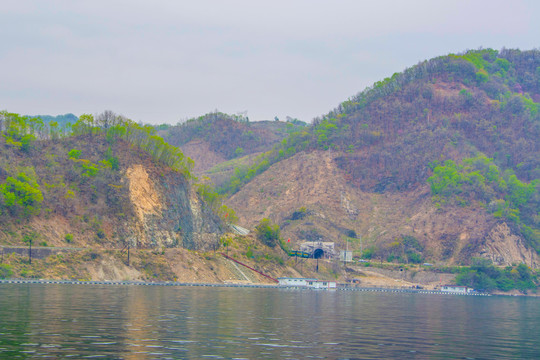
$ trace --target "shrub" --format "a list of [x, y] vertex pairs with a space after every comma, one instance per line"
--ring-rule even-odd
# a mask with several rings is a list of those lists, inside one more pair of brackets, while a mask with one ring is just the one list
[[406, 248], [411, 248], [422, 252], [423, 248], [419, 242], [415, 237], [408, 235], [404, 235], [403, 237], [402, 235], [403, 243]]
[[418, 264], [423, 263], [423, 259], [422, 255], [417, 253], [413, 251], [408, 251], [406, 254], [409, 262], [416, 264]]
[[241, 147], [237, 147], [235, 151], [235, 156], [237, 157], [241, 156], [244, 152], [244, 149]]
[[11, 277], [13, 273], [11, 265], [5, 264], [0, 264], [0, 278], [3, 279]]
[[362, 258], [365, 259], [372, 259], [376, 252], [376, 248], [374, 247], [369, 247], [371, 248], [364, 249], [361, 255]]
[[269, 219], [264, 218], [256, 227], [257, 238], [266, 245], [270, 247], [274, 247], [279, 242], [280, 238], [280, 232], [279, 225], [275, 224], [274, 226]]
[[81, 155], [81, 151], [76, 149], [73, 149], [68, 152], [68, 157], [71, 158], [75, 159], [79, 159]]
[[105, 236], [105, 232], [101, 229], [98, 229], [96, 232], [97, 237], [100, 239], [104, 239], [106, 235]]
[[69, 233], [67, 234], [66, 234], [64, 238], [67, 243], [71, 243], [73, 240], [73, 235]]
[[291, 216], [291, 220], [298, 220], [302, 219], [306, 216], [307, 212], [307, 210], [305, 207], [301, 207], [301, 208], [293, 212]]
[[525, 292], [530, 289], [534, 289], [538, 286], [535, 282], [537, 281], [537, 275], [532, 272], [525, 264], [521, 264], [516, 267], [509, 266], [503, 270], [492, 265], [490, 261], [486, 259], [474, 258], [472, 267], [462, 269], [460, 274], [456, 275], [456, 284], [461, 285], [469, 286], [478, 290], [489, 291], [497, 289], [503, 291], [507, 291], [515, 289]]

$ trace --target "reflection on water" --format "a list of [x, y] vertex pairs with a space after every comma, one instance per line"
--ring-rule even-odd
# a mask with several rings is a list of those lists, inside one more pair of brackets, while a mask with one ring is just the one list
[[440, 296], [415, 294], [306, 291], [274, 289], [59, 285], [26, 284], [0, 284], [0, 358], [35, 358], [46, 357], [147, 359], [210, 358], [243, 359], [316, 358], [344, 359], [353, 358], [375, 359], [388, 358], [412, 359], [439, 358], [507, 359], [524, 358], [540, 358], [540, 299], [528, 298]]

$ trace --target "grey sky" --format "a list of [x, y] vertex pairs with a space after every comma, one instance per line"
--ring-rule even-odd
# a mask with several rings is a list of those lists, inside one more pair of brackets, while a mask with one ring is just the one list
[[258, 1], [47, 1], [3, 0], [0, 9], [0, 109], [26, 114], [97, 113], [109, 108], [134, 120], [152, 123], [175, 123], [182, 119], [198, 116], [217, 109], [229, 113], [247, 111], [251, 120], [273, 119], [276, 115], [283, 119], [287, 115], [308, 121], [327, 112], [349, 97], [375, 82], [431, 57], [482, 47], [531, 49], [540, 47], [540, 1], [435, 1], [347, 1], [288, 0]]

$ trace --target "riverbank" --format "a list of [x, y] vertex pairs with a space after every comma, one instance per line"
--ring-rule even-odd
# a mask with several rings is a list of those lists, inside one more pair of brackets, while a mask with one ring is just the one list
[[[307, 261], [298, 264], [290, 258], [285, 261], [278, 257], [269, 255], [257, 258], [248, 257], [232, 245], [228, 256], [217, 252], [199, 253], [183, 249], [143, 250], [132, 250], [129, 257], [127, 253], [118, 250], [88, 249], [51, 254], [42, 258], [32, 259], [31, 263], [24, 257], [17, 253], [2, 254], [2, 263], [0, 263], [0, 279], [32, 281], [39, 279], [48, 279], [42, 281], [77, 281], [87, 284], [98, 282], [118, 284], [178, 284], [178, 286], [193, 286], [198, 283], [202, 286], [273, 286], [273, 281], [269, 278], [288, 277], [304, 277], [335, 281], [342, 284], [345, 289], [375, 289], [404, 291], [419, 290], [426, 292], [437, 292], [442, 285], [455, 283], [456, 272], [446, 272], [416, 265], [354, 263], [343, 265], [337, 262], [322, 260], [316, 270], [314, 263]], [[528, 294], [523, 294], [518, 291], [496, 292], [500, 295], [521, 296], [538, 296], [537, 292], [527, 290]]]
[[[200, 283], [178, 282], [155, 282], [133, 281], [91, 281], [69, 280], [22, 279], [0, 279], [0, 284], [51, 284], [74, 285], [85, 285], [89, 286], [96, 285], [105, 285], [109, 286], [113, 285], [122, 286], [164, 286], [187, 287], [222, 287], [245, 288], [269, 288], [295, 290], [310, 290], [319, 291], [319, 289], [313, 289], [305, 287], [281, 285], [263, 284], [233, 283]], [[460, 293], [410, 288], [391, 288], [351, 286], [347, 284], [338, 284], [336, 289], [320, 291], [346, 291], [369, 292], [406, 293], [441, 295], [481, 296], [491, 296], [491, 294], [477, 292], [464, 294]]]

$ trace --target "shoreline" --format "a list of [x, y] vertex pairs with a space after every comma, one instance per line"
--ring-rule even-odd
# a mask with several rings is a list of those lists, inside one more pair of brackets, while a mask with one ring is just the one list
[[104, 285], [108, 286], [112, 285], [127, 286], [163, 286], [186, 287], [215, 287], [248, 288], [269, 288], [295, 290], [328, 291], [345, 291], [368, 292], [405, 293], [421, 294], [442, 295], [475, 296], [490, 296], [494, 295], [501, 296], [516, 296], [514, 295], [495, 294], [483, 293], [462, 293], [446, 292], [435, 290], [404, 288], [362, 287], [340, 286], [334, 289], [313, 289], [305, 287], [296, 286], [265, 284], [222, 283], [200, 283], [178, 282], [155, 282], [133, 281], [97, 281], [91, 280], [87, 281], [75, 280], [56, 280], [34, 279], [0, 279], [0, 284], [38, 284], [83, 285]]

